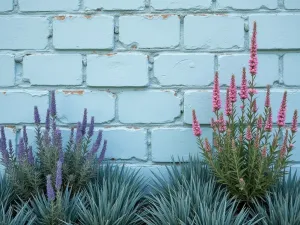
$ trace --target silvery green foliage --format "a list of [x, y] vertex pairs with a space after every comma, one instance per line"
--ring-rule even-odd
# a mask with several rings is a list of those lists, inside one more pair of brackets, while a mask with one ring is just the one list
[[[171, 182], [166, 179], [157, 177], [156, 186], [156, 193], [149, 197], [148, 198], [149, 207], [143, 212], [140, 215], [146, 224], [153, 225], [169, 224], [174, 225], [236, 225], [245, 224], [250, 225], [258, 223], [258, 218], [250, 218], [249, 211], [246, 209], [237, 210], [238, 202], [230, 197], [227, 191], [217, 184], [207, 168], [198, 158], [190, 158], [191, 163], [182, 165], [181, 171], [175, 164], [168, 170]], [[165, 184], [169, 182], [169, 186]]]
[[300, 224], [300, 180], [295, 173], [293, 176], [290, 170], [289, 175], [283, 179], [283, 181], [272, 190], [272, 192], [267, 195], [264, 202], [260, 202], [256, 201], [255, 205], [256, 213], [260, 214], [264, 218], [260, 224], [265, 225], [270, 225], [268, 224], [277, 225], [296, 225]]
[[84, 192], [84, 197], [79, 204], [79, 224], [86, 225], [116, 225], [143, 224], [137, 214], [139, 210], [141, 210], [143, 206], [143, 190], [145, 186], [145, 180], [139, 175], [139, 171], [132, 170], [124, 167], [106, 165], [103, 169], [99, 171], [96, 183], [91, 183]]

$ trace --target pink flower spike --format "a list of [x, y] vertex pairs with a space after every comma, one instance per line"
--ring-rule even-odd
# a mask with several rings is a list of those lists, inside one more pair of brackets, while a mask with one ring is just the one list
[[272, 110], [270, 107], [267, 119], [265, 126], [265, 131], [269, 132], [272, 131]]
[[257, 121], [257, 128], [260, 129], [262, 128], [262, 116], [260, 115]]
[[211, 147], [209, 142], [207, 138], [205, 138], [205, 149], [208, 153], [209, 152], [211, 151]]
[[253, 96], [253, 95], [258, 93], [256, 89], [250, 89], [248, 90], [249, 94]]
[[262, 151], [262, 156], [265, 157], [267, 156], [267, 147], [265, 145]]
[[247, 69], [243, 68], [242, 80], [241, 85], [240, 94], [239, 94], [241, 99], [243, 100], [248, 98], [248, 90], [247, 83], [246, 74], [246, 70]]
[[220, 114], [219, 125], [219, 129], [221, 133], [225, 132], [226, 130], [226, 121], [224, 119], [223, 113]]
[[281, 106], [278, 113], [277, 121], [277, 125], [280, 127], [286, 126], [285, 125], [286, 113], [287, 93], [285, 90], [281, 104]]
[[257, 106], [256, 99], [253, 101], [252, 110], [255, 114], [258, 110]]
[[252, 137], [251, 127], [249, 126], [247, 127], [246, 136], [246, 140], [251, 141]]
[[292, 123], [291, 129], [292, 133], [298, 132], [297, 131], [297, 126], [298, 112], [296, 109], [294, 112]]
[[195, 110], [192, 111], [193, 121], [192, 127], [193, 129], [194, 135], [199, 137], [202, 133], [200, 126], [200, 125], [197, 119]]
[[267, 89], [265, 103], [265, 107], [268, 107], [266, 108], [270, 107], [270, 85], [267, 85]]
[[253, 30], [251, 42], [251, 51], [249, 63], [250, 71], [251, 75], [253, 76], [257, 74], [258, 59], [257, 56], [257, 39], [256, 41], [257, 33], [257, 29], [256, 22], [254, 22], [253, 26]]
[[213, 112], [215, 112], [219, 110], [220, 108], [221, 110], [221, 104], [220, 93], [219, 80], [218, 76], [218, 72], [216, 72], [214, 80], [213, 95]]
[[287, 149], [286, 149], [288, 137], [288, 130], [286, 130], [286, 131], [283, 143], [281, 147], [280, 154], [280, 158], [283, 158], [286, 154]]
[[230, 85], [230, 94], [229, 92], [231, 102], [236, 102], [237, 100], [237, 92], [235, 80], [235, 76], [233, 75], [232, 74]]
[[227, 117], [228, 116], [232, 115], [232, 106], [230, 96], [230, 91], [228, 87], [226, 94], [226, 104], [225, 109]]

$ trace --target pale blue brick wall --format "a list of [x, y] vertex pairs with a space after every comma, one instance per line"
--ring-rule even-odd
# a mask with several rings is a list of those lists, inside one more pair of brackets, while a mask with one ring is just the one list
[[[225, 95], [225, 86], [229, 81], [232, 73], [236, 74], [239, 85], [242, 66], [248, 66], [250, 36], [253, 20], [258, 22], [259, 70], [257, 81], [260, 97], [258, 103], [262, 106], [267, 83], [272, 85], [272, 103], [275, 121], [283, 91], [288, 89], [288, 105], [287, 122], [290, 124], [294, 107], [300, 110], [300, 0], [144, 0], [22, 0], [1, 0], [0, 5], [0, 124], [5, 124], [8, 136], [16, 145], [22, 124], [28, 125], [31, 143], [34, 138], [33, 115], [33, 106], [38, 105], [43, 121], [49, 102], [48, 90], [56, 90], [59, 124], [62, 128], [65, 143], [69, 134], [68, 128], [80, 120], [85, 106], [89, 111], [89, 116], [95, 116], [97, 129], [104, 129], [104, 138], [108, 139], [108, 147], [107, 158], [126, 163], [133, 167], [142, 167], [142, 171], [148, 176], [149, 169], [160, 168], [171, 161], [171, 156], [187, 158], [190, 153], [195, 154], [199, 151], [191, 130], [191, 110], [196, 109], [205, 135], [211, 140], [212, 134], [209, 128], [209, 122], [212, 115], [211, 94], [214, 71], [219, 71], [223, 102]], [[298, 135], [293, 159], [300, 163], [300, 135]], [[299, 168], [295, 163], [293, 170]]]

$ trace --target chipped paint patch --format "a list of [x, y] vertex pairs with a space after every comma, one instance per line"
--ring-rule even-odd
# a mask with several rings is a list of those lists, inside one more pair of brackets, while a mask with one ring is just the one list
[[55, 19], [60, 20], [65, 20], [66, 16], [56, 16]]
[[84, 90], [63, 90], [64, 95], [65, 94], [78, 95], [83, 95], [84, 94]]
[[92, 17], [92, 15], [85, 15], [83, 16], [87, 19], [91, 19]]
[[118, 53], [110, 53], [106, 54], [106, 56], [113, 56], [117, 54]]

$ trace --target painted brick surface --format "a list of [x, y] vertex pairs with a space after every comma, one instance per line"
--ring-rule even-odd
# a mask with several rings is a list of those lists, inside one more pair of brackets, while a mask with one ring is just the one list
[[82, 16], [78, 17], [68, 16], [59, 16], [54, 18], [53, 25], [53, 44], [56, 49], [109, 49], [113, 48], [113, 42], [114, 22], [112, 16]]
[[250, 16], [249, 19], [250, 25], [250, 29], [252, 29], [252, 25], [253, 21], [257, 21], [258, 26], [257, 27], [258, 33], [262, 33], [264, 35], [258, 35], [258, 45], [259, 49], [291, 49], [295, 48], [300, 49], [300, 43], [299, 41], [300, 37], [300, 32], [298, 28], [300, 27], [300, 15], [281, 15], [277, 14], [275, 15], [262, 15]]
[[124, 92], [119, 95], [119, 119], [121, 123], [161, 123], [172, 122], [180, 113], [180, 99], [176, 96], [174, 91], [142, 91], [140, 92]]
[[13, 86], [15, 82], [15, 65], [14, 56], [12, 55], [6, 54], [8, 55], [0, 55], [0, 86], [4, 87], [7, 86]]
[[[217, 49], [244, 48], [244, 21], [241, 17], [225, 16], [190, 16], [186, 16], [184, 20], [185, 27], [184, 32], [184, 47], [188, 49], [195, 49], [199, 48], [204, 49]], [[201, 32], [201, 35], [194, 35], [198, 32]], [[214, 23], [214, 26], [210, 25]]]
[[296, 86], [300, 85], [300, 54], [298, 53], [291, 53], [289, 54], [285, 54], [284, 57], [284, 71], [283, 76], [284, 84], [287, 85]]
[[115, 101], [115, 96], [110, 93], [102, 91], [95, 91], [73, 90], [63, 90], [57, 92], [56, 97], [58, 116], [61, 122], [66, 123], [76, 123], [82, 120], [82, 117], [84, 108], [88, 109], [89, 116], [95, 116], [95, 123], [99, 123], [106, 122], [113, 119], [115, 115], [114, 109]]
[[98, 56], [96, 55], [91, 55], [87, 57], [87, 86], [107, 86], [111, 87], [115, 86], [119, 87], [126, 86], [146, 86], [148, 83], [148, 62], [147, 55], [141, 54], [134, 54], [121, 53], [117, 54], [110, 54]]
[[[236, 83], [239, 87], [241, 83], [242, 70], [244, 66], [247, 70], [247, 75], [249, 80], [251, 76], [248, 67], [249, 55], [243, 54], [239, 55], [220, 55], [218, 61], [219, 65], [218, 69], [220, 78], [220, 84], [229, 85], [232, 74], [234, 74], [236, 78]], [[278, 64], [279, 60], [277, 55], [266, 54], [262, 54], [258, 56], [259, 65], [258, 63], [258, 74], [256, 78], [256, 83], [257, 87], [264, 87], [268, 84], [272, 86], [275, 81], [279, 81]]]
[[4, 12], [13, 10], [13, 0], [4, 0], [0, 2], [0, 12]]
[[0, 38], [0, 49], [42, 49], [46, 48], [48, 42], [47, 38], [49, 33], [48, 29], [49, 23], [46, 17], [1, 17], [0, 20], [1, 33]]
[[128, 45], [134, 45], [139, 48], [173, 48], [179, 45], [180, 29], [180, 21], [178, 16], [172, 15], [163, 15], [159, 16], [151, 15], [146, 16], [121, 16], [119, 20], [119, 39], [123, 44]]
[[50, 0], [52, 1], [44, 0], [19, 0], [19, 5], [20, 11], [28, 11], [32, 12], [37, 11], [69, 11], [78, 10], [79, 8], [79, 0], [62, 0], [64, 1], [58, 0]]
[[23, 61], [23, 70], [24, 78], [28, 79], [31, 85], [80, 85], [82, 82], [82, 59], [81, 55], [77, 54], [67, 55], [68, 54], [61, 55], [51, 54], [46, 54], [44, 55], [40, 54], [38, 55], [33, 55], [25, 57]]
[[151, 7], [158, 10], [175, 9], [208, 9], [211, 5], [211, 0], [152, 0], [151, 3]]
[[145, 5], [145, 4], [144, 0], [132, 0], [128, 1], [108, 0], [85, 0], [85, 4], [84, 2], [85, 8], [87, 10], [93, 10], [97, 9], [110, 10], [139, 10], [144, 9]]
[[210, 84], [213, 80], [214, 70], [214, 54], [172, 54], [166, 53], [168, 54], [161, 54], [155, 58], [154, 65], [154, 74], [157, 79], [161, 85], [165, 86], [180, 85], [197, 86], [201, 86]]
[[37, 91], [31, 90], [33, 91], [12, 90], [10, 91], [2, 90], [0, 96], [0, 101], [3, 106], [0, 112], [0, 123], [4, 124], [5, 123], [9, 124], [14, 123], [14, 124], [25, 123], [33, 123], [33, 118], [34, 106], [38, 106], [41, 115], [41, 119], [43, 119], [45, 115], [46, 111], [48, 107], [48, 92], [44, 91]]
[[[179, 156], [180, 159], [188, 160], [189, 156], [190, 155], [194, 156], [200, 152], [197, 144], [195, 140], [196, 140], [193, 134], [192, 129], [180, 128], [168, 128], [164, 129], [154, 129], [152, 132], [152, 160], [155, 162], [168, 162], [172, 161], [172, 155], [177, 162]], [[203, 136], [207, 137], [212, 142], [212, 134], [211, 129], [207, 128], [203, 128]]]
[[248, 1], [230, 0], [231, 1], [225, 0], [219, 0], [218, 3], [217, 2], [219, 8], [239, 9], [257, 9], [261, 8], [276, 9], [277, 7], [277, 0], [256, 0]]
[[296, 0], [285, 0], [285, 8], [288, 9], [300, 9], [300, 1]]

